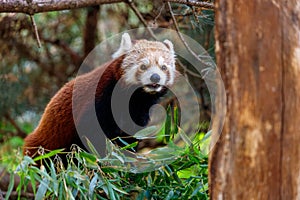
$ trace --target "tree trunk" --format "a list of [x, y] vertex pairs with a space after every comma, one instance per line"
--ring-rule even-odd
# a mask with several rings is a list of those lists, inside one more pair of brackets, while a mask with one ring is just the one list
[[224, 128], [221, 136], [210, 155], [210, 193], [211, 199], [247, 200], [252, 199], [256, 200], [267, 199], [275, 200], [280, 199], [300, 199], [300, 82], [300, 2], [296, 0], [283, 1], [279, 0], [268, 1], [264, 0], [243, 1], [239, 0], [216, 0], [216, 42], [217, 64], [221, 71], [227, 94], [227, 114]]

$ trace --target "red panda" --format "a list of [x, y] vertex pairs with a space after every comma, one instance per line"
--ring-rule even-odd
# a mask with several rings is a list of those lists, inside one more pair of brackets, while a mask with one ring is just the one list
[[[132, 119], [137, 125], [142, 127], [146, 126], [149, 120], [149, 109], [153, 105], [167, 92], [167, 88], [173, 85], [177, 72], [175, 66], [175, 55], [172, 43], [168, 39], [162, 42], [143, 40], [137, 40], [134, 44], [129, 36], [126, 32], [122, 37], [120, 47], [113, 55], [113, 60], [99, 67], [88, 73], [81, 75], [67, 83], [62, 87], [50, 101], [46, 107], [39, 124], [35, 130], [25, 138], [24, 153], [33, 157], [37, 155], [37, 148], [42, 147], [48, 150], [60, 149], [61, 148], [69, 149], [72, 144], [76, 144], [84, 148], [77, 132], [72, 111], [72, 98], [75, 88], [75, 79], [78, 87], [76, 87], [76, 93], [84, 99], [85, 91], [91, 88], [91, 84], [98, 83], [95, 94], [95, 98], [86, 100], [85, 107], [95, 107], [98, 122], [105, 134], [110, 140], [119, 137], [125, 137], [129, 135], [118, 126], [112, 114], [111, 103], [112, 91], [120, 79], [122, 83], [120, 94], [125, 94], [129, 87], [134, 87], [138, 88], [133, 93], [130, 99], [129, 106], [129, 112]], [[136, 141], [136, 139], [127, 137], [126, 142], [129, 143]], [[116, 141], [117, 145], [122, 145], [120, 142]]]

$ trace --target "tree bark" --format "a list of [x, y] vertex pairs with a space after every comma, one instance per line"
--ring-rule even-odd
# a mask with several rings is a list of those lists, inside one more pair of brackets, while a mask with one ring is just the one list
[[216, 0], [216, 44], [217, 62], [220, 67], [226, 90], [227, 98], [227, 115], [222, 135], [210, 155], [210, 193], [211, 199], [228, 199], [233, 200], [254, 199], [300, 199], [300, 129], [298, 125], [300, 121], [300, 9], [300, 3], [295, 0], [287, 1], [274, 0], [270, 1], [256, 0], [252, 1], [232, 0], [228, 1], [222, 0]]
[[300, 38], [300, 2], [296, 0], [288, 0], [282, 8], [282, 34], [283, 32], [282, 47], [283, 52], [282, 56], [283, 60], [282, 66], [283, 72], [283, 94], [284, 110], [282, 124], [283, 122], [282, 132], [281, 167], [281, 199], [300, 199], [300, 111]]

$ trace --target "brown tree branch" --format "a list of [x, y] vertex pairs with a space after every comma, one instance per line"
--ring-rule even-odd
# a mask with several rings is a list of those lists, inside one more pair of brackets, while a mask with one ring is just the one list
[[147, 29], [151, 36], [152, 37], [155, 39], [157, 39], [157, 38], [153, 32], [149, 27], [146, 21], [138, 9], [132, 1], [133, 0], [128, 0], [127, 2], [129, 6], [133, 11], [139, 19]]
[[87, 13], [85, 25], [84, 40], [84, 57], [86, 57], [95, 46], [95, 44], [97, 33], [97, 26], [100, 8], [99, 6], [95, 6], [87, 8]]
[[35, 37], [37, 41], [38, 47], [41, 48], [41, 44], [38, 32], [37, 26], [34, 19], [33, 15], [30, 15], [31, 22], [33, 29]]
[[33, 0], [29, 3], [26, 2], [28, 1], [22, 0], [7, 0], [3, 1], [0, 1], [0, 12], [5, 12], [26, 13], [32, 15], [36, 13], [65, 10], [81, 8], [99, 5], [104, 4], [108, 4], [124, 2], [124, 0], [47, 0], [49, 1], [41, 0]]
[[157, 19], [161, 16], [162, 12], [165, 7], [165, 4], [163, 4], [159, 10], [159, 12], [155, 18], [154, 17], [153, 24], [156, 24]]
[[167, 0], [164, 2], [169, 2], [183, 4], [191, 6], [202, 7], [200, 8], [210, 9], [214, 9], [215, 7], [213, 3], [207, 2], [194, 1], [184, 0]]
[[172, 6], [171, 8], [170, 2], [166, 2], [168, 10], [169, 10], [172, 20], [174, 24], [175, 29], [180, 39], [188, 51], [189, 52], [202, 64], [207, 67], [211, 67], [210, 63], [207, 63], [200, 59], [199, 57], [189, 46], [180, 32], [179, 27], [178, 25], [172, 9]]

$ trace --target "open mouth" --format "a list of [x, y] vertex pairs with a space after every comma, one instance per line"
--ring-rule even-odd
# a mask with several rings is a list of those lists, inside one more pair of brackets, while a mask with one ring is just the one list
[[150, 89], [154, 89], [153, 90], [157, 89], [162, 85], [154, 83], [150, 84], [144, 85]]
[[154, 83], [150, 84], [148, 84], [144, 85], [144, 90], [147, 92], [154, 93], [152, 92], [157, 92], [161, 91], [162, 87], [162, 85]]

